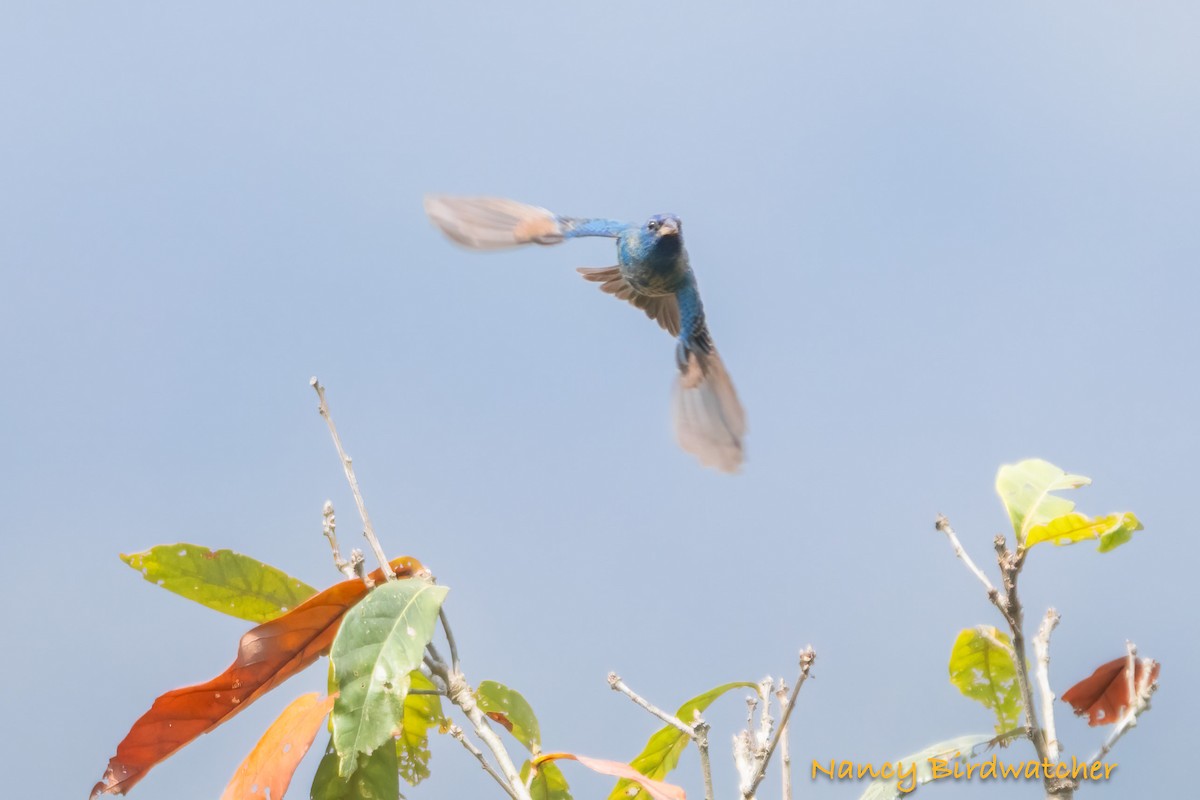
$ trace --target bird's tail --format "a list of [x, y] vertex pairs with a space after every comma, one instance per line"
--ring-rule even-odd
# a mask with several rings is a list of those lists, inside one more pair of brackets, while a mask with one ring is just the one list
[[705, 351], [680, 344], [677, 353], [679, 373], [674, 387], [672, 409], [676, 437], [681, 448], [696, 456], [702, 464], [727, 472], [736, 472], [744, 460], [745, 415], [732, 382], [716, 350]]
[[557, 244], [564, 239], [563, 230], [556, 216], [549, 210], [507, 199], [490, 197], [461, 197], [438, 195], [425, 196], [424, 205], [427, 215], [449, 238], [466, 247], [481, 250], [501, 249], [533, 243], [545, 245]]

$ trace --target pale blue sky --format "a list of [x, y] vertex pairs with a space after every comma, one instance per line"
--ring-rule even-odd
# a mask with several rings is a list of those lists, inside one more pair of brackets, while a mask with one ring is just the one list
[[[883, 760], [951, 736], [988, 730], [990, 716], [947, 683], [945, 662], [958, 629], [999, 619], [931, 524], [944, 511], [981, 563], [1007, 521], [991, 486], [998, 465], [1036, 454], [1097, 480], [1076, 499], [1090, 512], [1134, 509], [1148, 527], [1131, 545], [1103, 557], [1087, 546], [1036, 553], [1025, 575], [1028, 614], [1062, 610], [1051, 676], [1060, 689], [1122, 652], [1127, 637], [1165, 664], [1153, 711], [1118, 748], [1116, 781], [1083, 797], [1168, 796], [1189, 786], [1199, 702], [1189, 683], [1200, 654], [1187, 616], [1196, 608], [1197, 262], [1200, 255], [1200, 9], [1193, 3], [433, 3], [429, 4], [12, 2], [0, 14], [0, 306], [6, 577], [8, 754], [23, 766], [4, 783], [12, 797], [83, 797], [134, 720], [160, 691], [208, 678], [229, 664], [244, 625], [152, 588], [116, 555], [175, 540], [238, 549], [323, 586], [337, 578], [320, 535], [320, 505], [329, 496], [352, 535], [352, 505], [307, 380], [322, 378], [387, 548], [423, 558], [446, 584], [469, 679], [500, 679], [523, 691], [538, 710], [547, 747], [627, 760], [656, 726], [604, 683], [610, 669], [666, 707], [720, 682], [793, 672], [799, 646], [818, 648], [817, 680], [803, 690], [793, 743], [800, 797], [855, 798], [864, 786], [808, 783], [810, 759]], [[703, 470], [673, 445], [667, 416], [673, 345], [656, 326], [579, 279], [572, 267], [612, 264], [611, 242], [479, 256], [449, 246], [421, 215], [425, 191], [503, 194], [569, 214], [638, 219], [660, 211], [680, 214], [716, 338], [748, 411], [748, 467], [735, 478]], [[215, 798], [238, 761], [289, 697], [324, 685], [317, 668], [154, 770], [132, 797]], [[453, 741], [437, 741], [431, 781], [409, 797], [497, 796]], [[731, 698], [713, 711], [718, 786], [729, 797], [733, 780], [726, 744], [742, 713]], [[1060, 735], [1070, 753], [1087, 756], [1101, 737], [1059, 708]], [[1037, 796], [1036, 786], [938, 786], [929, 796]], [[609, 784], [567, 767], [578, 797], [599, 795]], [[676, 774], [694, 797], [702, 796], [692, 755]], [[314, 764], [293, 785], [302, 798]]]

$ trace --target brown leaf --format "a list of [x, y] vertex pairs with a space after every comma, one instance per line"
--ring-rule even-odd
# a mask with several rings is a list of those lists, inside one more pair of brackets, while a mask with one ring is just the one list
[[316, 693], [310, 693], [295, 699], [274, 721], [238, 768], [222, 795], [220, 800], [253, 800], [257, 798], [279, 800], [284, 797], [294, 772], [308, 750], [317, 732], [333, 705], [336, 695], [322, 698]]
[[647, 777], [628, 764], [613, 761], [597, 759], [570, 753], [560, 752], [541, 755], [531, 761], [534, 767], [544, 762], [562, 759], [574, 760], [599, 773], [636, 782], [646, 791], [653, 800], [686, 800], [686, 794], [681, 787]]
[[[1088, 715], [1090, 727], [1116, 723], [1134, 701], [1130, 696], [1127, 665], [1128, 657], [1121, 657], [1107, 663], [1096, 669], [1091, 676], [1079, 682], [1063, 693], [1062, 700], [1070, 704], [1077, 716]], [[1136, 659], [1134, 685], [1138, 687], [1146, 678], [1146, 669], [1150, 668], [1149, 683], [1156, 683], [1161, 665], [1150, 659]]]
[[490, 711], [486, 712], [486, 716], [501, 725], [510, 733], [514, 730], [514, 725], [503, 712]]
[[[156, 698], [150, 710], [138, 719], [118, 747], [101, 781], [92, 788], [91, 799], [104, 794], [124, 794], [146, 775], [148, 770], [199, 736], [214, 729], [262, 695], [306, 667], [328, 652], [345, 613], [367, 593], [362, 580], [354, 579], [339, 583], [313, 596], [284, 615], [253, 628], [241, 638], [236, 659], [222, 674], [207, 682], [170, 691]], [[390, 563], [400, 577], [408, 577], [425, 569], [417, 560], [401, 556]], [[376, 583], [384, 580], [380, 569], [371, 574]]]

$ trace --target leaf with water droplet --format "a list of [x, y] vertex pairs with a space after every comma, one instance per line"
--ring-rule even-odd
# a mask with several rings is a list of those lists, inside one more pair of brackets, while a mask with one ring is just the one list
[[[431, 639], [440, 607], [448, 589], [418, 577], [404, 580], [389, 581], [378, 586], [346, 615], [330, 652], [335, 678], [340, 693], [333, 712], [333, 741], [339, 756], [339, 774], [346, 776], [353, 771], [359, 754], [369, 754], [402, 729], [405, 697], [409, 687], [409, 673], [421, 666], [425, 647]], [[391, 682], [393, 688], [389, 691], [383, 684]], [[407, 633], [410, 628], [417, 632], [412, 637]]]

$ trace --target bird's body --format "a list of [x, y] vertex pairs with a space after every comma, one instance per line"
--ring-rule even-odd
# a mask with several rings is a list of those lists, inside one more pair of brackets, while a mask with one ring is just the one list
[[745, 417], [734, 387], [710, 338], [695, 278], [682, 239], [680, 220], [672, 215], [657, 215], [641, 225], [606, 219], [586, 219], [558, 216], [544, 209], [500, 198], [466, 198], [437, 196], [426, 198], [426, 210], [431, 219], [452, 239], [472, 249], [498, 249], [526, 244], [558, 244], [566, 239], [597, 236], [616, 239], [618, 264], [607, 268], [578, 268], [585, 279], [602, 284], [601, 289], [638, 307], [677, 339], [676, 358], [679, 374], [675, 384], [673, 414], [678, 443], [706, 465], [734, 472], [744, 460]]

